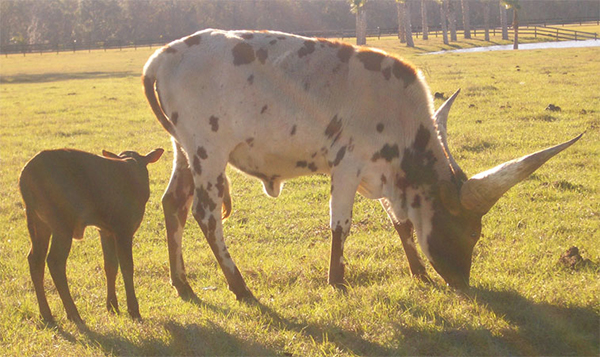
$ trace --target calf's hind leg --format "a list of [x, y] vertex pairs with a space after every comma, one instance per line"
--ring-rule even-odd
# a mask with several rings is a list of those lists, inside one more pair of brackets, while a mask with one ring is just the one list
[[72, 244], [72, 230], [68, 231], [54, 231], [52, 234], [52, 240], [49, 253], [47, 259], [48, 266], [53, 280], [60, 297], [62, 301], [67, 314], [67, 318], [77, 323], [83, 323], [70, 293], [66, 276], [66, 263]]
[[47, 255], [51, 233], [50, 227], [40, 220], [35, 213], [27, 212], [27, 223], [31, 241], [31, 248], [27, 258], [28, 260], [31, 278], [34, 286], [41, 316], [45, 321], [50, 322], [54, 321], [50, 310], [45, 293], [44, 286], [45, 260]]
[[107, 295], [106, 304], [108, 312], [119, 313], [118, 303], [116, 295], [116, 290], [115, 286], [116, 282], [116, 278], [118, 271], [118, 258], [116, 248], [115, 236], [111, 233], [104, 230], [100, 230], [100, 234], [104, 260], [104, 266], [107, 282]]
[[117, 236], [116, 237], [116, 244], [118, 259], [125, 287], [128, 311], [130, 316], [135, 319], [141, 319], [141, 316], [139, 312], [139, 306], [134, 287], [133, 276], [134, 266], [132, 252], [132, 243], [133, 235], [122, 234]]

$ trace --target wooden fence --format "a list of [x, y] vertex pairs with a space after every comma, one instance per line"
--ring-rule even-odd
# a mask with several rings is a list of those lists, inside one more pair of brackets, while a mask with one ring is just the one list
[[[13, 44], [0, 46], [0, 54], [8, 55], [9, 54], [35, 54], [68, 52], [116, 49], [146, 47], [152, 48], [163, 45], [175, 39], [159, 39], [157, 40], [141, 40], [132, 42], [128, 42], [119, 40], [113, 40], [85, 43], [80, 43], [74, 42], [70, 43], [44, 44]], [[526, 25], [519, 28], [519, 34], [523, 36], [546, 37], [549, 39], [558, 41], [565, 40], [598, 40], [598, 33], [587, 32], [583, 31], [565, 29], [560, 27]], [[297, 32], [296, 34], [305, 36], [329, 38], [348, 38], [355, 37], [355, 29], [350, 30], [328, 31], [309, 31]], [[379, 37], [384, 36], [397, 35], [398, 31], [397, 27], [393, 28], [372, 28], [367, 30], [367, 37]], [[442, 36], [442, 31], [438, 28], [430, 28], [429, 32], [429, 36], [434, 37]], [[474, 36], [482, 36], [485, 31], [481, 28], [477, 28], [472, 31]], [[501, 33], [501, 28], [491, 28], [490, 35], [495, 36]], [[417, 26], [413, 31], [413, 36], [419, 38], [422, 34]], [[509, 36], [513, 36], [513, 30], [509, 28]]]

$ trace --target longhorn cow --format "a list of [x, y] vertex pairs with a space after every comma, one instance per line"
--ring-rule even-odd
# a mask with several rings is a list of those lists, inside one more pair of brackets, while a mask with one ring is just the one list
[[525, 178], [550, 158], [581, 137], [501, 165], [468, 179], [448, 150], [445, 120], [458, 91], [435, 112], [429, 89], [421, 73], [410, 64], [379, 50], [353, 46], [337, 41], [302, 37], [279, 32], [225, 31], [208, 29], [170, 43], [154, 53], [144, 67], [142, 79], [146, 97], [159, 122], [172, 137], [175, 156], [171, 179], [162, 200], [166, 223], [172, 282], [182, 297], [189, 298], [194, 294], [186, 279], [181, 248], [182, 233], [190, 206], [227, 280], [230, 289], [239, 300], [254, 298], [229, 253], [223, 239], [222, 219], [231, 214], [231, 201], [225, 169], [228, 163], [239, 170], [262, 181], [265, 192], [273, 198], [279, 195], [286, 179], [319, 173], [331, 176], [330, 225], [332, 233], [329, 284], [344, 289], [343, 246], [350, 229], [353, 203], [356, 192], [380, 201], [400, 236], [413, 276], [428, 280], [425, 268], [417, 253], [413, 237], [414, 230], [422, 250], [434, 268], [450, 286], [468, 288], [473, 248], [481, 235], [481, 218], [509, 188]]

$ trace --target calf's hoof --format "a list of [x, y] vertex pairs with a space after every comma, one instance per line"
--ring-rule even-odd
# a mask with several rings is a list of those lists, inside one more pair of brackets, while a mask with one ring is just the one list
[[197, 299], [197, 297], [195, 293], [191, 287], [188, 282], [184, 282], [177, 284], [173, 284], [177, 291], [179, 296], [185, 301], [193, 301]]
[[245, 290], [243, 291], [238, 293], [234, 293], [236, 294], [236, 299], [241, 302], [248, 304], [253, 304], [259, 301], [255, 298], [255, 297], [250, 290]]

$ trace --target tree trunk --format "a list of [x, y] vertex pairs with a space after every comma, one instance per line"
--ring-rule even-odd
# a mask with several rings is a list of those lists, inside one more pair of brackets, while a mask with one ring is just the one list
[[467, 0], [462, 0], [462, 14], [463, 18], [464, 38], [467, 39], [471, 39], [470, 22], [469, 5], [469, 1]]
[[457, 42], [456, 21], [456, 16], [455, 5], [454, 0], [447, 0], [448, 2], [448, 19], [451, 37], [450, 40], [455, 42], [456, 40]]
[[440, 5], [441, 19], [441, 23], [443, 39], [443, 44], [448, 45], [449, 44], [448, 39], [448, 28], [447, 24], [448, 12], [448, 0], [443, 0], [443, 1]]
[[366, 45], [366, 33], [367, 25], [366, 12], [364, 7], [357, 7], [356, 18], [356, 31], [357, 45]]
[[421, 0], [421, 9], [422, 29], [422, 39], [424, 40], [428, 40], [428, 20], [427, 13], [426, 0]]
[[406, 35], [407, 45], [409, 47], [414, 47], [414, 43], [412, 35], [411, 17], [410, 14], [411, 14], [410, 7], [410, 1], [412, 0], [406, 0], [404, 4], [405, 11], [404, 22]]
[[489, 33], [490, 27], [490, 4], [488, 1], [484, 1], [483, 4], [483, 15], [484, 19], [485, 37], [485, 41], [490, 41], [490, 37]]
[[400, 41], [400, 43], [406, 43], [406, 33], [404, 23], [404, 6], [402, 3], [398, 2], [395, 4], [397, 5], [398, 27], [398, 37]]
[[514, 36], [514, 40], [513, 49], [518, 49], [518, 34], [519, 26], [518, 17], [518, 13], [517, 9], [513, 9], [513, 24]]
[[507, 16], [507, 11], [505, 7], [502, 3], [502, 1], [500, 1], [500, 17], [502, 32], [502, 38], [503, 40], [507, 40], [509, 39], [508, 35]]

